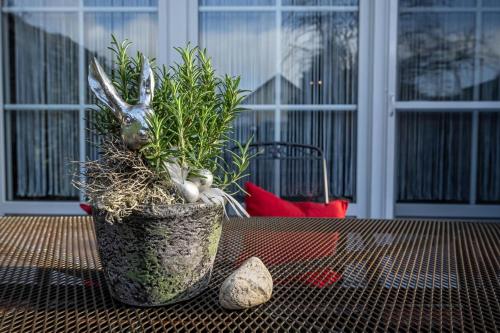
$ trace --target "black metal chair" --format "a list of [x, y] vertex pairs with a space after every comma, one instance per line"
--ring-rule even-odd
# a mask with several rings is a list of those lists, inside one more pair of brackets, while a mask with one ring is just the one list
[[[284, 142], [262, 142], [249, 145], [250, 154], [256, 154], [249, 167], [250, 178], [243, 181], [249, 180], [255, 182], [260, 186], [269, 191], [279, 194], [282, 187], [283, 175], [281, 165], [286, 164], [284, 169], [288, 170], [293, 169], [293, 174], [287, 176], [289, 182], [296, 180], [299, 182], [306, 178], [311, 179], [316, 183], [321, 182], [321, 186], [316, 186], [319, 184], [309, 184], [310, 188], [304, 192], [291, 194], [283, 193], [282, 198], [293, 201], [303, 201], [308, 200], [329, 202], [328, 180], [326, 159], [321, 148], [315, 146], [303, 144]], [[270, 184], [274, 184], [274, 191], [268, 187]], [[259, 184], [259, 178], [265, 184]], [[238, 147], [232, 147], [233, 152]]]

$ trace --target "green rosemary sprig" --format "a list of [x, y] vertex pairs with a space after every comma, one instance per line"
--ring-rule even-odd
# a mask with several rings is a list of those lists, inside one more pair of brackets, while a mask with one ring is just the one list
[[[233, 123], [238, 114], [244, 110], [240, 105], [244, 97], [244, 92], [239, 88], [240, 78], [228, 76], [218, 77], [206, 50], [188, 45], [184, 48], [174, 48], [180, 55], [181, 61], [168, 68], [164, 66], [160, 69], [152, 65], [156, 80], [156, 84], [152, 106], [153, 111], [148, 120], [150, 135], [148, 144], [141, 149], [140, 153], [151, 168], [158, 174], [165, 175], [164, 163], [174, 158], [182, 164], [195, 172], [200, 169], [209, 169], [215, 176], [216, 187], [227, 188], [230, 184], [234, 184], [244, 176], [250, 159], [248, 142], [244, 145], [237, 143], [239, 153], [229, 150], [231, 161], [228, 165], [223, 158], [229, 144], [235, 144], [230, 138]], [[114, 56], [112, 82], [127, 103], [133, 104], [137, 102], [142, 58], [140, 52], [134, 57], [129, 56], [127, 51], [131, 44], [128, 40], [120, 42], [113, 35], [110, 48]], [[96, 127], [101, 134], [119, 135], [119, 123], [110, 110], [103, 108], [98, 114]]]

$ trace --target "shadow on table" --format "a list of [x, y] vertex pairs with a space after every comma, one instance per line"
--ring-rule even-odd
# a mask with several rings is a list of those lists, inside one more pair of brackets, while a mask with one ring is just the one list
[[[111, 298], [105, 285], [103, 273], [99, 270], [81, 269], [82, 270], [49, 268], [37, 267], [4, 267], [0, 267], [0, 308], [20, 307], [41, 308], [48, 310], [63, 307], [67, 309], [84, 306], [88, 303], [97, 308], [104, 307], [104, 302], [100, 301], [101, 304], [93, 304], [98, 300], [106, 300]], [[95, 297], [97, 292], [100, 297]]]

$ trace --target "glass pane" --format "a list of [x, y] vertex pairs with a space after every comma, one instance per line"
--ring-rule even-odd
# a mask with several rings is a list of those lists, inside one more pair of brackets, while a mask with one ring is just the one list
[[79, 0], [6, 0], [5, 6], [26, 7], [33, 7], [33, 6], [37, 7], [60, 6], [78, 6], [78, 4]]
[[500, 7], [500, 2], [497, 0], [482, 0], [482, 3], [483, 7]]
[[237, 12], [206, 12], [200, 14], [200, 36], [201, 46], [207, 49], [213, 60], [213, 64], [218, 74], [241, 75], [241, 88], [250, 91], [244, 103], [251, 104], [269, 104], [274, 103], [275, 97], [276, 57], [276, 34], [275, 13]]
[[[234, 130], [231, 138], [243, 144], [251, 138], [253, 143], [266, 142], [274, 141], [274, 111], [245, 111], [239, 115], [234, 124]], [[246, 173], [250, 175], [238, 183], [243, 186], [246, 181], [250, 181], [260, 186], [268, 191], [275, 192], [274, 181], [275, 177], [274, 172], [274, 161], [254, 157], [251, 161]], [[240, 200], [244, 196], [240, 193]], [[234, 188], [229, 191], [237, 190]]]
[[158, 0], [84, 0], [84, 5], [87, 6], [128, 6], [132, 7], [139, 6], [151, 6], [156, 7], [158, 3]]
[[199, 0], [199, 5], [202, 6], [259, 6], [274, 5], [276, 1], [277, 0]]
[[8, 144], [6, 148], [7, 164], [7, 200], [78, 200], [78, 192], [71, 183], [74, 167], [70, 162], [79, 160], [79, 140], [78, 111], [42, 111], [6, 111], [6, 122], [5, 131]]
[[475, 25], [475, 13], [408, 13], [400, 15], [399, 23], [398, 72], [398, 99], [403, 101], [416, 100], [433, 100], [438, 101], [461, 100], [474, 100], [474, 89]]
[[32, 13], [7, 14], [3, 15], [4, 67], [4, 84], [6, 103], [33, 104], [67, 104], [78, 103], [78, 36], [77, 15], [69, 13]]
[[[355, 202], [356, 188], [356, 175], [357, 117], [355, 112], [321, 111], [288, 111], [282, 113], [281, 136], [282, 141], [316, 146], [322, 149], [327, 161], [327, 173], [329, 182], [330, 197], [347, 198]], [[306, 161], [291, 161], [282, 161], [280, 169], [281, 175], [281, 195], [287, 197], [324, 195], [321, 163]]]
[[[101, 63], [109, 75], [113, 57], [113, 53], [109, 49], [112, 33], [120, 41], [126, 38], [133, 43], [128, 50], [129, 55], [135, 55], [137, 51], [143, 52], [149, 57], [156, 57], [157, 51], [157, 36], [158, 26], [156, 13], [124, 13], [117, 12], [113, 13], [89, 13], [85, 15], [85, 63], [88, 64], [91, 58], [96, 55]], [[90, 90], [87, 88], [87, 100], [93, 104], [96, 100]], [[84, 72], [86, 77], [88, 72]], [[84, 69], [87, 71], [87, 65]]]
[[483, 13], [483, 26], [481, 46], [481, 57], [480, 80], [479, 87], [481, 96], [481, 100], [500, 100], [500, 49], [499, 45], [500, 37], [500, 13]]
[[[476, 0], [400, 0], [400, 8], [409, 7], [472, 7], [476, 5]], [[491, 0], [496, 1], [498, 0]]]
[[478, 159], [478, 172], [477, 199], [478, 203], [500, 203], [500, 112], [492, 112], [490, 113], [480, 113], [479, 124]]
[[316, 5], [325, 6], [357, 6], [359, 1], [360, 0], [283, 0], [282, 4], [285, 5], [308, 6], [318, 6]]
[[97, 132], [95, 126], [96, 119], [96, 115], [99, 111], [88, 109], [85, 113], [85, 125], [86, 131], [85, 136], [85, 145], [86, 147], [85, 158], [89, 160], [97, 160], [99, 156], [99, 152], [97, 146], [100, 142], [100, 137]]
[[471, 144], [471, 115], [466, 113], [416, 112], [400, 112], [397, 117], [397, 141], [398, 146], [397, 153], [397, 194], [398, 202], [433, 202], [464, 203], [469, 201], [470, 178]]
[[358, 17], [357, 13], [314, 12], [310, 13], [287, 12], [283, 14], [282, 50], [281, 61], [282, 72], [281, 83], [281, 99], [283, 104], [353, 104], [357, 103], [358, 51]]

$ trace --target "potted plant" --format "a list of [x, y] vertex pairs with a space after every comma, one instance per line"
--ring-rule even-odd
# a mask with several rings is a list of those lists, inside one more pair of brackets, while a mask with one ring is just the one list
[[226, 202], [242, 215], [247, 213], [226, 191], [229, 185], [242, 178], [249, 161], [248, 144], [241, 146], [239, 153], [231, 152], [231, 165], [224, 161], [222, 154], [230, 141], [232, 122], [241, 110], [242, 92], [239, 88], [239, 78], [227, 76], [217, 77], [206, 51], [195, 47], [177, 48], [182, 60], [178, 65], [159, 68], [139, 52], [134, 58], [127, 54], [128, 41], [119, 42], [113, 37], [111, 49], [114, 54], [114, 68], [109, 77], [96, 59], [90, 62], [88, 79], [90, 88], [99, 100], [99, 110], [95, 115], [94, 125], [101, 138], [98, 145], [101, 157], [95, 161], [86, 161], [81, 168], [85, 181], [75, 183], [85, 193], [92, 205], [100, 256], [107, 283], [113, 297], [127, 304], [143, 306], [153, 306], [169, 304], [192, 298], [204, 290], [208, 284], [219, 241]]

